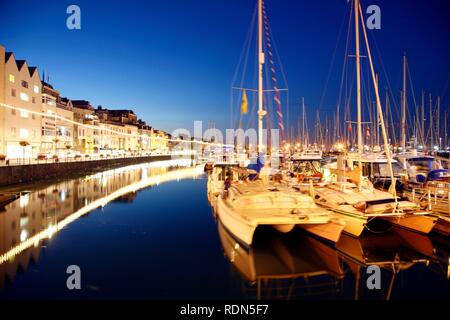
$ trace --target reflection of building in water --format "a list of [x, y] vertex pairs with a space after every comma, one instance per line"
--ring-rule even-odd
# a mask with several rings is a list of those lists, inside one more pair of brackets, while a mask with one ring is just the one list
[[160, 163], [155, 163], [131, 166], [102, 172], [82, 178], [68, 181], [62, 181], [22, 196], [5, 207], [5, 211], [0, 213], [0, 288], [2, 287], [5, 274], [12, 281], [19, 267], [26, 271], [30, 261], [38, 261], [40, 248], [40, 240], [48, 239], [56, 232], [77, 218], [117, 198], [124, 197], [131, 200], [136, 191], [157, 184], [172, 180], [191, 178], [201, 172], [196, 168], [188, 168], [176, 170], [172, 165], [177, 164], [188, 166], [190, 162], [175, 162], [168, 161]]
[[246, 248], [240, 245], [228, 231], [218, 222], [219, 236], [225, 255], [244, 281], [244, 291], [250, 298], [265, 299], [288, 299], [304, 297], [319, 297], [325, 295], [339, 295], [341, 284], [344, 274], [336, 251], [323, 243], [300, 232], [282, 238], [272, 232], [268, 231], [256, 239], [252, 247]]

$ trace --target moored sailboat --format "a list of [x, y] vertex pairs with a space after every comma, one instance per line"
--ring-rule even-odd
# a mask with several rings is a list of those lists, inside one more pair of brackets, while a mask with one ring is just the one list
[[[356, 61], [356, 80], [357, 88], [356, 92], [357, 112], [357, 132], [358, 144], [357, 153], [349, 153], [345, 159], [341, 155], [337, 165], [337, 180], [325, 186], [314, 188], [316, 203], [338, 212], [346, 223], [345, 232], [353, 236], [359, 237], [372, 220], [379, 219], [387, 220], [395, 225], [421, 233], [429, 233], [436, 223], [436, 218], [429, 216], [427, 211], [422, 210], [413, 202], [399, 200], [395, 191], [396, 180], [393, 170], [391, 153], [380, 100], [377, 80], [374, 69], [366, 31], [364, 23], [360, 23], [363, 31], [376, 99], [378, 115], [381, 126], [388, 171], [390, 177], [391, 185], [388, 192], [375, 189], [367, 176], [363, 176], [363, 148], [361, 94], [361, 70], [360, 59], [361, 59], [359, 34], [360, 30], [360, 24], [359, 20], [363, 18], [362, 11], [359, 0], [354, 0], [355, 39]], [[352, 164], [353, 168], [347, 168], [346, 162]]]
[[258, 173], [255, 177], [257, 181], [242, 181], [226, 186], [225, 193], [217, 198], [216, 208], [218, 217], [225, 227], [243, 243], [248, 246], [252, 243], [254, 234], [257, 227], [263, 225], [269, 225], [281, 232], [288, 232], [298, 225], [317, 236], [333, 242], [337, 241], [344, 227], [343, 221], [332, 212], [326, 209], [317, 206], [309, 195], [300, 193], [285, 185], [270, 180], [270, 166], [269, 162], [264, 163], [262, 155], [265, 148], [263, 141], [263, 119], [267, 114], [263, 107], [263, 66], [265, 62], [263, 47], [262, 28], [263, 0], [258, 0], [258, 107], [258, 139], [257, 143], [258, 151]]

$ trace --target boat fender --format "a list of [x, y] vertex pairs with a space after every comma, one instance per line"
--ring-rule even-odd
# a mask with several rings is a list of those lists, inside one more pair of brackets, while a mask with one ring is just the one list
[[367, 207], [367, 203], [365, 201], [361, 201], [353, 205], [354, 208], [358, 210], [365, 211]]

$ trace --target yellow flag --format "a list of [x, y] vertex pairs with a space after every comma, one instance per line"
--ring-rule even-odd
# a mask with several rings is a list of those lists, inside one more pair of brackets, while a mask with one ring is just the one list
[[246, 114], [248, 111], [248, 104], [246, 92], [244, 89], [243, 92], [241, 106], [241, 114]]

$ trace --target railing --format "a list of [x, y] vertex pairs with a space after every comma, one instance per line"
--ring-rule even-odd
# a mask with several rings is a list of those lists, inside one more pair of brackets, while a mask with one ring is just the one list
[[11, 166], [26, 165], [43, 164], [60, 163], [73, 162], [94, 161], [114, 159], [140, 158], [145, 157], [170, 156], [174, 156], [187, 155], [187, 153], [173, 152], [160, 152], [154, 153], [150, 153], [126, 154], [122, 155], [118, 154], [108, 154], [104, 155], [96, 154], [92, 154], [88, 156], [84, 155], [78, 156], [74, 156], [55, 158], [38, 159], [36, 158], [16, 158], [12, 159], [0, 160], [0, 166]]
[[428, 210], [449, 214], [450, 214], [450, 188], [444, 188], [428, 186], [427, 188], [412, 188], [411, 200], [417, 203], [426, 202]]

